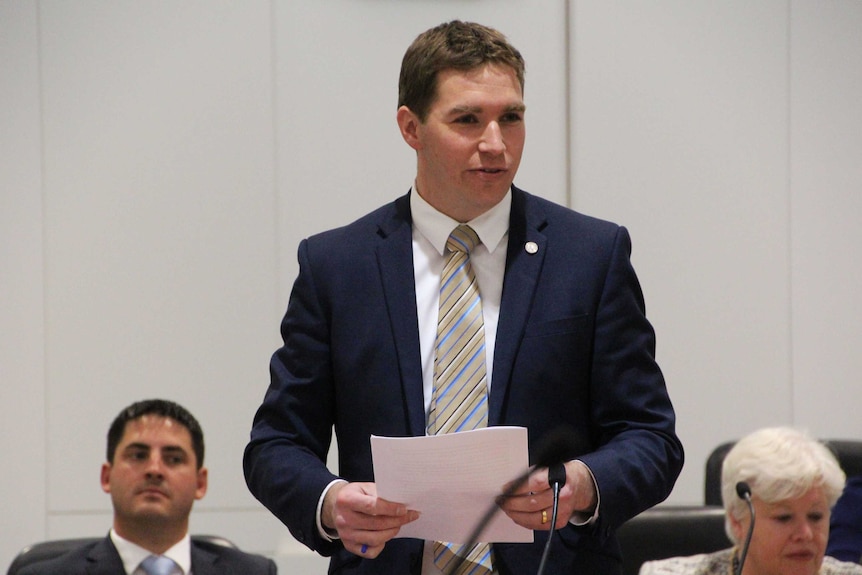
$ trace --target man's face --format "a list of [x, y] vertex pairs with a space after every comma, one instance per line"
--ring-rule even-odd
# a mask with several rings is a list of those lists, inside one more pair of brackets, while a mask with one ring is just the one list
[[[749, 551], [744, 570], [767, 575], [815, 575], [819, 572], [828, 539], [830, 510], [825, 494], [821, 487], [814, 487], [800, 497], [767, 504], [755, 496], [752, 500], [755, 510], [756, 521]], [[743, 541], [748, 529], [748, 517], [741, 521], [731, 521], [738, 540]]]
[[405, 106], [398, 110], [398, 123], [406, 142], [417, 151], [418, 164], [417, 177], [418, 192], [435, 208], [461, 222], [472, 220], [498, 203], [509, 190], [520, 163], [525, 139], [525, 110], [521, 88], [514, 70], [506, 66], [487, 65], [470, 71], [444, 70], [437, 75], [437, 94], [424, 123]]
[[115, 450], [113, 463], [103, 463], [101, 474], [102, 489], [111, 495], [115, 516], [114, 527], [122, 536], [125, 526], [132, 526], [188, 523], [188, 517], [194, 501], [203, 497], [207, 488], [207, 471], [204, 467], [198, 470], [190, 433], [186, 428], [172, 419], [156, 415], [145, 415], [126, 424], [123, 436]]

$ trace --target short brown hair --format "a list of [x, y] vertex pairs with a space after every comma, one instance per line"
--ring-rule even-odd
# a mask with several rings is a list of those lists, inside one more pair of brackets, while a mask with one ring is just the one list
[[112, 422], [107, 435], [107, 461], [113, 465], [116, 450], [123, 437], [127, 423], [147, 415], [154, 415], [172, 419], [187, 429], [191, 435], [193, 451], [196, 457], [196, 463], [197, 469], [201, 469], [204, 459], [204, 445], [203, 432], [199, 423], [191, 413], [179, 404], [168, 400], [158, 399], [151, 399], [136, 402], [123, 409]]
[[398, 106], [407, 106], [423, 123], [436, 96], [438, 72], [448, 69], [466, 71], [475, 69], [487, 64], [496, 64], [510, 67], [514, 70], [523, 92], [524, 88], [525, 64], [520, 52], [511, 45], [503, 34], [491, 28], [475, 23], [455, 20], [435, 27], [419, 35], [410, 46], [403, 57], [399, 83]]

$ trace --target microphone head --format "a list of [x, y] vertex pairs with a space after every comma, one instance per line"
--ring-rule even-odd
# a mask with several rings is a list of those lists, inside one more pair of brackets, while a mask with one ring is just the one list
[[550, 467], [555, 464], [563, 462], [575, 456], [578, 452], [579, 443], [577, 434], [571, 426], [562, 425], [552, 430], [541, 439], [536, 450], [536, 455], [534, 463], [535, 467]]
[[736, 492], [739, 498], [744, 500], [751, 496], [751, 489], [747, 482], [741, 481], [736, 484]]

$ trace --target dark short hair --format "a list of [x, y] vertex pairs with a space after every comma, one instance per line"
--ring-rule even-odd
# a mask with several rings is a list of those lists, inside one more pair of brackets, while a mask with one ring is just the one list
[[520, 52], [511, 45], [503, 34], [496, 30], [476, 23], [455, 20], [435, 27], [419, 35], [408, 48], [403, 58], [399, 81], [398, 107], [406, 106], [424, 122], [436, 96], [438, 73], [449, 68], [466, 72], [488, 64], [508, 66], [514, 70], [523, 92], [525, 75], [525, 64]]
[[192, 441], [192, 447], [196, 457], [198, 470], [203, 466], [204, 456], [204, 442], [202, 429], [193, 415], [183, 407], [172, 401], [160, 399], [150, 399], [134, 403], [122, 410], [112, 422], [107, 435], [107, 461], [113, 464], [116, 450], [124, 434], [127, 423], [147, 415], [155, 415], [172, 419], [183, 426], [189, 431]]

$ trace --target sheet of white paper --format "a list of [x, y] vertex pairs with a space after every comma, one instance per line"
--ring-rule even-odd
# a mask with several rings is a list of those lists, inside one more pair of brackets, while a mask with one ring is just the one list
[[[483, 428], [471, 431], [433, 436], [409, 437], [371, 437], [371, 444], [377, 495], [388, 500], [403, 503], [421, 513], [419, 519], [402, 527], [398, 536], [461, 543], [466, 542], [480, 520], [493, 505], [504, 484], [516, 478], [529, 468], [527, 428], [499, 426]], [[518, 525], [498, 510], [477, 540], [484, 542], [533, 542], [533, 531]]]

